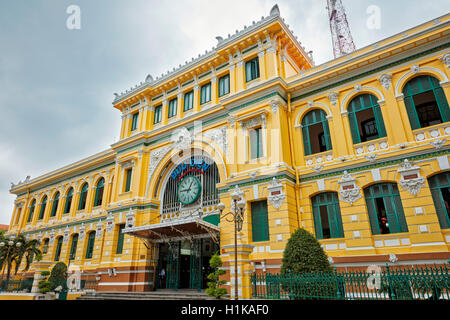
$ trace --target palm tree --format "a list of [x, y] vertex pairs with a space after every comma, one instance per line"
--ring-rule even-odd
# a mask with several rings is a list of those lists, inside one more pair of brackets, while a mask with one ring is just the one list
[[39, 248], [40, 244], [39, 240], [27, 240], [24, 236], [20, 234], [16, 237], [6, 238], [2, 233], [0, 236], [0, 270], [4, 269], [3, 270], [3, 276], [4, 278], [5, 268], [7, 272], [6, 280], [9, 281], [12, 266], [14, 265], [14, 270], [16, 275], [19, 270], [20, 266], [23, 260], [25, 259], [25, 268], [21, 271], [27, 271], [32, 262], [35, 255], [38, 262], [42, 258], [42, 254]]

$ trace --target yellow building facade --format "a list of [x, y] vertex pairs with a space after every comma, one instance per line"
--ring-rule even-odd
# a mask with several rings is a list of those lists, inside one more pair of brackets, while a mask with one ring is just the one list
[[443, 16], [323, 64], [316, 66], [274, 7], [268, 16], [225, 39], [218, 36], [218, 44], [211, 50], [159, 77], [148, 76], [144, 81], [123, 93], [115, 95], [113, 105], [122, 115], [120, 139], [107, 150], [42, 176], [12, 185], [11, 192], [17, 196], [8, 233], [12, 235], [20, 233], [42, 241], [43, 261], [62, 261], [83, 271], [82, 278], [92, 280], [97, 291], [146, 291], [162, 288], [205, 288], [208, 258], [218, 250], [223, 260], [230, 294], [234, 297], [234, 223], [224, 218], [225, 213], [236, 210], [231, 197], [234, 191], [245, 202], [242, 229], [237, 235], [239, 297], [251, 298], [250, 275], [255, 272], [279, 272], [285, 244], [296, 229], [305, 228], [319, 239], [333, 266], [340, 268], [385, 265], [443, 264], [450, 258], [449, 160], [450, 113], [448, 102], [450, 87], [449, 15]]

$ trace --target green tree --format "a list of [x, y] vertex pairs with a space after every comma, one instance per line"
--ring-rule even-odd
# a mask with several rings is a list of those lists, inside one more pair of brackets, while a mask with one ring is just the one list
[[7, 273], [6, 280], [9, 281], [12, 268], [14, 265], [14, 275], [18, 272], [21, 264], [25, 259], [25, 265], [22, 271], [27, 271], [35, 257], [38, 262], [42, 258], [42, 254], [39, 248], [40, 244], [39, 240], [27, 240], [24, 236], [20, 234], [16, 237], [5, 237], [4, 234], [0, 234], [0, 271], [2, 268], [4, 276], [5, 269]]
[[[309, 232], [300, 228], [292, 234], [286, 246], [282, 261], [281, 274], [281, 289], [288, 293], [292, 299], [313, 299], [336, 298], [338, 293], [335, 279], [332, 268], [325, 253], [317, 239]], [[278, 284], [267, 283], [268, 286], [273, 285], [278, 288]], [[343, 289], [339, 284], [341, 292]]]
[[211, 258], [209, 262], [211, 267], [214, 271], [206, 277], [212, 281], [207, 282], [208, 287], [205, 292], [210, 296], [212, 296], [219, 299], [227, 293], [226, 289], [219, 287], [227, 282], [224, 280], [219, 280], [220, 276], [225, 275], [226, 271], [222, 269], [218, 269], [223, 265], [223, 263], [219, 255], [216, 252]]
[[67, 268], [66, 264], [62, 262], [59, 262], [55, 264], [55, 265], [52, 269], [50, 276], [48, 280], [51, 284], [51, 288], [53, 292], [57, 287], [61, 286], [61, 290], [66, 290], [67, 288]]
[[285, 248], [282, 262], [281, 273], [300, 273], [323, 272], [332, 272], [333, 270], [323, 249], [318, 241], [311, 233], [304, 229], [300, 228], [292, 234]]

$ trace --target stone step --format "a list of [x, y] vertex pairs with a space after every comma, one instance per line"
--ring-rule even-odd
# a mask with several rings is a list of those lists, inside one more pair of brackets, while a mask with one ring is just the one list
[[175, 292], [172, 290], [160, 290], [152, 292], [89, 292], [77, 298], [77, 300], [214, 300], [214, 298], [209, 296], [204, 292], [199, 292], [195, 290], [190, 291], [186, 290]]

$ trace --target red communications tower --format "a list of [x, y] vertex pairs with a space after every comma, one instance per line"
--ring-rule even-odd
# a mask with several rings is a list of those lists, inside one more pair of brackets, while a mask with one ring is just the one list
[[335, 59], [343, 55], [348, 54], [356, 50], [352, 35], [351, 34], [346, 15], [344, 7], [341, 0], [327, 0], [327, 7], [329, 15], [330, 28], [332, 36], [333, 48]]

